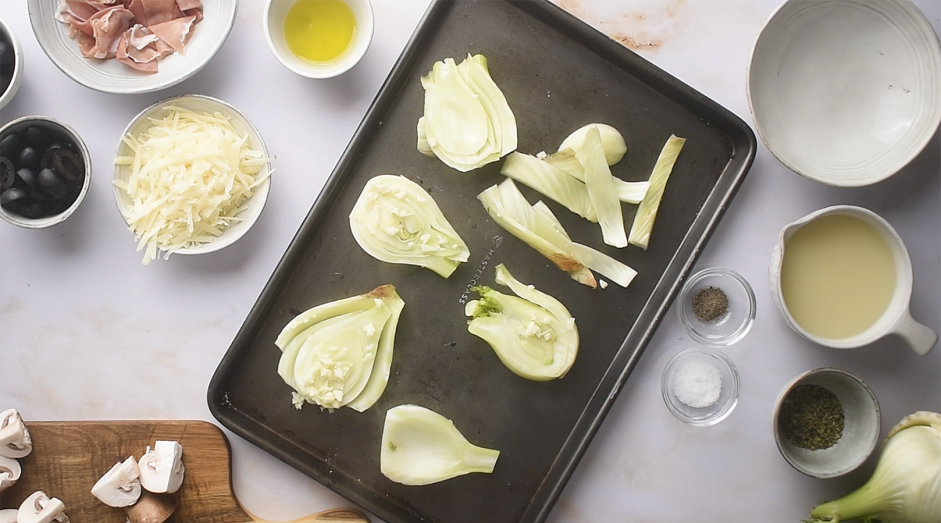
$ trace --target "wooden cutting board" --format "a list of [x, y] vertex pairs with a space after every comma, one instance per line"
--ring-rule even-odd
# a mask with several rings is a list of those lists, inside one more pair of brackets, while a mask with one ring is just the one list
[[[17, 508], [25, 498], [37, 490], [62, 500], [71, 523], [126, 523], [125, 509], [109, 507], [90, 494], [90, 490], [97, 480], [116, 463], [132, 455], [137, 459], [158, 440], [176, 440], [183, 447], [184, 481], [175, 496], [177, 508], [168, 523], [235, 523], [264, 522], [245, 511], [238, 502], [232, 489], [230, 448], [225, 435], [216, 425], [203, 421], [82, 421], [78, 422], [26, 422], [33, 444], [33, 452], [19, 460], [23, 471], [20, 480], [0, 495], [0, 508]], [[293, 523], [368, 523], [366, 516], [354, 509], [334, 509], [300, 519]]]

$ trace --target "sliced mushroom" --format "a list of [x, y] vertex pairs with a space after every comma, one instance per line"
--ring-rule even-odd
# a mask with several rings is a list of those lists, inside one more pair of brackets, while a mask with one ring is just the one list
[[131, 506], [125, 508], [129, 523], [162, 523], [170, 518], [176, 507], [172, 496], [168, 494], [155, 494], [147, 491], [143, 491], [138, 502]]
[[182, 447], [177, 441], [157, 441], [153, 449], [149, 447], [139, 462], [140, 474], [140, 481], [144, 489], [154, 493], [175, 493], [183, 482], [184, 469], [182, 461]]
[[69, 519], [64, 512], [65, 506], [58, 498], [50, 498], [42, 491], [36, 491], [27, 498], [20, 506], [17, 513], [17, 523], [68, 523]]
[[132, 455], [124, 461], [116, 464], [98, 480], [91, 490], [93, 495], [107, 505], [114, 507], [124, 507], [134, 504], [140, 496], [141, 492], [140, 472], [138, 464]]
[[32, 445], [29, 433], [20, 415], [16, 409], [8, 409], [0, 414], [0, 456], [12, 458], [20, 458], [24, 457], [30, 453], [32, 449]]
[[[19, 463], [16, 459], [0, 456], [0, 493], [14, 484], [21, 477], [21, 467]], [[4, 523], [1, 519], [0, 523]]]
[[4, 509], [0, 511], [0, 523], [17, 523], [17, 509]]

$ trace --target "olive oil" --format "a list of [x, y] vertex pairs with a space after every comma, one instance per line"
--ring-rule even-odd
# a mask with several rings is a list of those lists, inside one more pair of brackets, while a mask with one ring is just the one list
[[889, 305], [896, 288], [896, 268], [892, 249], [878, 229], [861, 219], [850, 215], [834, 214], [820, 217], [801, 227], [786, 241], [782, 266], [781, 281], [784, 301], [795, 322], [811, 335], [829, 339], [845, 339], [862, 333], [880, 319]]
[[351, 47], [357, 28], [356, 18], [348, 5], [343, 0], [298, 0], [290, 8], [286, 16], [284, 30], [286, 41], [292, 53], [301, 59], [313, 63], [329, 63], [337, 60]]

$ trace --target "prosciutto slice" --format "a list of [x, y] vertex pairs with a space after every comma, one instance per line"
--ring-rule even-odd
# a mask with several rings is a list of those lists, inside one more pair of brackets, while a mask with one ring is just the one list
[[183, 54], [185, 44], [192, 35], [194, 28], [203, 18], [202, 0], [58, 0], [55, 19], [68, 25], [69, 37], [75, 39], [84, 57], [92, 59], [103, 59], [114, 58], [134, 69], [146, 73], [156, 73], [158, 59], [173, 53]]

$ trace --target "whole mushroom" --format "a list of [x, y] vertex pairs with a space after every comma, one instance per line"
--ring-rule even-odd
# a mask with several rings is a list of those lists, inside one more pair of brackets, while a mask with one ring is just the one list
[[125, 508], [129, 523], [162, 523], [168, 519], [175, 510], [176, 506], [172, 496], [168, 494], [155, 494], [148, 491], [143, 491], [138, 502]]
[[[15, 484], [21, 475], [21, 467], [19, 463], [16, 459], [0, 456], [0, 493]], [[0, 523], [3, 523], [1, 519]]]
[[116, 464], [96, 482], [90, 491], [94, 496], [107, 505], [114, 507], [124, 507], [134, 504], [141, 495], [141, 483], [139, 479], [140, 472], [138, 464], [131, 455], [124, 461]]
[[17, 512], [17, 523], [69, 523], [69, 519], [65, 512], [65, 505], [58, 498], [50, 498], [42, 491], [36, 491], [27, 498], [20, 506]]
[[153, 449], [149, 447], [139, 461], [140, 481], [144, 489], [153, 493], [175, 493], [182, 484], [184, 473], [184, 467], [182, 461], [182, 447], [177, 441], [157, 441]]
[[20, 415], [16, 409], [9, 409], [0, 413], [0, 456], [12, 458], [21, 458], [26, 456], [32, 451], [32, 445], [29, 433]]

